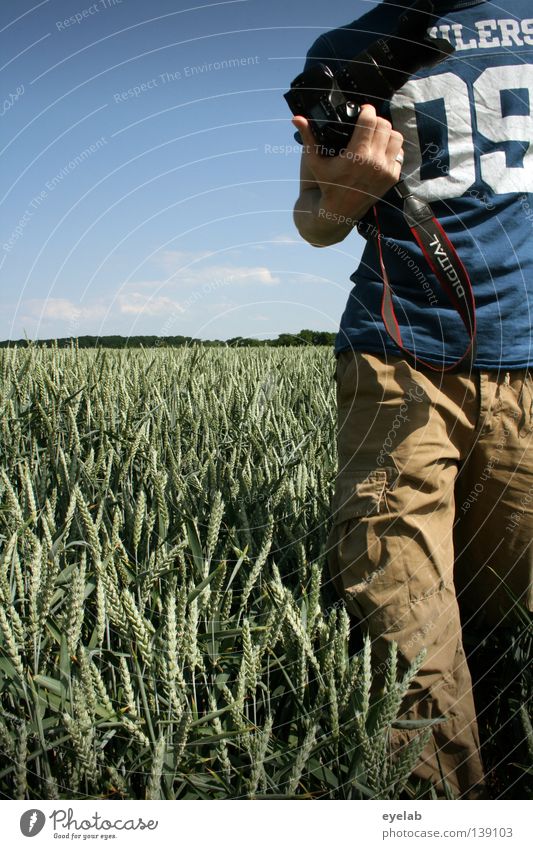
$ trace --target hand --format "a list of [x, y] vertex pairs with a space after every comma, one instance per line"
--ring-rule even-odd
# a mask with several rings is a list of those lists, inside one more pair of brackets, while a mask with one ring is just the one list
[[368, 104], [363, 106], [347, 147], [334, 157], [319, 155], [320, 145], [316, 142], [306, 118], [296, 115], [291, 123], [300, 131], [304, 145], [303, 154], [308, 171], [312, 173], [321, 193], [321, 205], [325, 210], [335, 214], [359, 218], [380, 198], [400, 180], [401, 166], [398, 156], [403, 160], [403, 136], [393, 129], [390, 122], [378, 116], [374, 107]]

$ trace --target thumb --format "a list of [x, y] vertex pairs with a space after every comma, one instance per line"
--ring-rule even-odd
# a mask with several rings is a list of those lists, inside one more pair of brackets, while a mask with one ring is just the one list
[[311, 130], [308, 120], [302, 116], [296, 116], [291, 120], [296, 129], [300, 132], [305, 148], [306, 152], [310, 154], [313, 158], [319, 157], [318, 150], [318, 145]]

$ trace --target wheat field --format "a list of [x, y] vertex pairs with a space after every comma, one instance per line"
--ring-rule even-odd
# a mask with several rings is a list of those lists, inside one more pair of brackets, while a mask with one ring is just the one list
[[352, 655], [348, 651], [349, 620], [342, 603], [332, 601], [322, 589], [330, 498], [335, 472], [335, 407], [332, 352], [326, 348], [78, 350], [19, 347], [0, 351], [1, 458], [0, 499], [0, 793], [9, 799], [45, 799], [402, 798], [432, 797], [431, 788], [414, 783], [409, 776], [431, 729], [423, 726], [400, 761], [389, 756], [389, 734], [408, 683], [424, 656], [400, 676], [393, 646], [380, 699], [371, 698], [370, 644]]

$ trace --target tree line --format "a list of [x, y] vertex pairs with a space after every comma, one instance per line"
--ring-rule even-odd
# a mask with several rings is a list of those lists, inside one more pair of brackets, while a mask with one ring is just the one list
[[305, 329], [296, 334], [284, 333], [280, 334], [274, 339], [260, 339], [241, 336], [233, 337], [227, 340], [202, 340], [187, 336], [171, 336], [163, 337], [151, 335], [122, 336], [118, 335], [100, 336], [83, 335], [84, 336], [37, 340], [22, 339], [16, 340], [5, 340], [0, 342], [0, 348], [15, 347], [29, 347], [33, 346], [67, 348], [76, 346], [80, 348], [113, 348], [117, 349], [142, 347], [149, 348], [170, 348], [194, 345], [204, 347], [224, 346], [233, 347], [302, 346], [318, 346], [322, 345], [333, 346], [336, 334], [328, 332]]

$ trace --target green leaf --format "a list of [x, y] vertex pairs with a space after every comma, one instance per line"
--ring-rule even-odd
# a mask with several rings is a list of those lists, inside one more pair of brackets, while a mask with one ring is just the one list
[[[225, 568], [225, 563], [222, 563], [211, 572], [209, 573], [207, 577], [190, 592], [187, 598], [187, 602], [189, 603], [195, 599], [202, 591], [212, 581], [215, 576]], [[211, 637], [211, 634], [206, 635]]]
[[33, 683], [45, 689], [64, 700], [66, 696], [65, 689], [61, 681], [42, 674], [33, 675]]
[[202, 571], [204, 563], [204, 558], [196, 524], [192, 519], [188, 518], [185, 521], [187, 530], [187, 534], [190, 548], [199, 574], [202, 574]]

